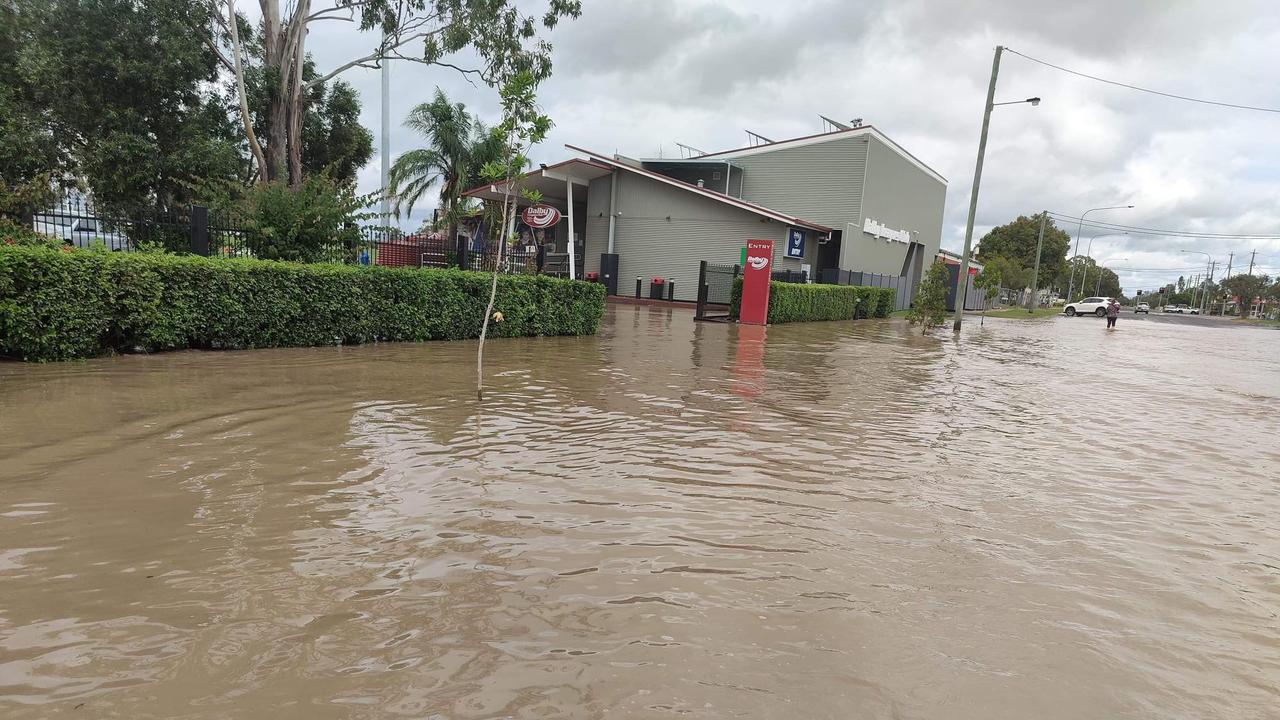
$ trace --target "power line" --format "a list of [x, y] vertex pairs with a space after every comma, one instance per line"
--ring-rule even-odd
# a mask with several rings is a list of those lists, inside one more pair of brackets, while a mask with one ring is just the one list
[[1112, 80], [1069, 69], [1043, 60], [1026, 55], [1005, 46], [1005, 51], [1018, 55], [1026, 59], [1057, 70], [1096, 81], [1137, 91], [1169, 98], [1208, 105], [1261, 112], [1272, 113], [1280, 113], [1280, 109], [1215, 101], [1170, 93]]
[[[1185, 230], [1174, 230], [1137, 226], [1126, 225], [1101, 221], [1083, 221], [1083, 227], [1105, 230], [1119, 230], [1128, 231], [1132, 233], [1168, 236], [1232, 239], [1268, 240], [1280, 240], [1280, 235], [1239, 234], [1198, 232]], [[1054, 211], [1046, 211], [1052, 218], [1074, 222], [1080, 222], [1080, 217]]]
[[1106, 265], [1104, 264], [1099, 266], [1115, 271], [1150, 273], [1168, 273], [1177, 272], [1184, 273], [1203, 269], [1203, 266], [1176, 268], [1159, 267], [1143, 268], [1116, 266]]

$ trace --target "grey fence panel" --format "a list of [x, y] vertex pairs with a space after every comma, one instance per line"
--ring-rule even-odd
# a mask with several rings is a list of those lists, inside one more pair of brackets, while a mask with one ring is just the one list
[[911, 286], [907, 277], [858, 271], [826, 269], [821, 272], [820, 282], [829, 284], [864, 286], [895, 289], [896, 293], [895, 298], [895, 310], [904, 310], [910, 307], [911, 299]]

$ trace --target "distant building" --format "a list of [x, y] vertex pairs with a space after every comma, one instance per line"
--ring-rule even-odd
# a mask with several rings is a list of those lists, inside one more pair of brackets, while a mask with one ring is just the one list
[[[578, 275], [597, 273], [611, 276], [613, 291], [628, 293], [636, 278], [675, 278], [675, 299], [695, 300], [699, 261], [734, 265], [748, 239], [772, 239], [775, 243], [774, 269], [808, 272], [811, 281], [837, 282], [841, 270], [904, 277], [908, 293], [939, 249], [947, 180], [872, 126], [858, 127], [687, 158], [634, 159], [566, 145], [577, 157], [532, 171], [521, 186], [540, 191], [544, 202], [561, 210], [566, 231], [572, 215]], [[503, 185], [486, 185], [467, 191], [467, 196], [500, 201], [508, 191]], [[567, 253], [567, 231], [554, 233], [556, 246], [548, 251]], [[524, 237], [518, 221], [510, 230]]]
[[[968, 268], [968, 276], [965, 300], [965, 310], [979, 310], [990, 306], [987, 300], [985, 292], [974, 285], [975, 277], [984, 270], [984, 265], [971, 256]], [[948, 282], [946, 303], [948, 311], [954, 311], [957, 282], [962, 255], [941, 248], [936, 255], [936, 260], [943, 262], [948, 268]]]

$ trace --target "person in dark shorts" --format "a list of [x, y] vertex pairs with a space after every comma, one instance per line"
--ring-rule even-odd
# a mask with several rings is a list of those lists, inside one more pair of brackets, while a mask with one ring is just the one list
[[1115, 327], [1120, 311], [1121, 306], [1114, 299], [1110, 299], [1106, 312], [1107, 320], [1107, 328], [1111, 329]]

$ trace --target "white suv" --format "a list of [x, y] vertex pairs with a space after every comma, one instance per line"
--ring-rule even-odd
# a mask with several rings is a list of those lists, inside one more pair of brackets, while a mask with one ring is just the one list
[[1075, 303], [1070, 303], [1065, 306], [1064, 313], [1068, 316], [1092, 314], [1102, 318], [1106, 315], [1107, 307], [1113, 299], [1108, 297], [1088, 297]]

